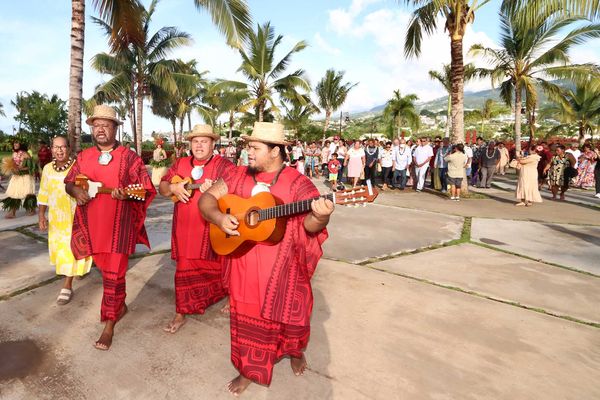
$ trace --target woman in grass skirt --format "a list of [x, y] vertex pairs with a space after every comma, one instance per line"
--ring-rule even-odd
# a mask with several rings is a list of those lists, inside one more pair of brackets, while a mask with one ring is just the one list
[[6, 192], [6, 198], [1, 201], [3, 210], [7, 212], [4, 218], [15, 218], [17, 210], [22, 207], [26, 210], [28, 215], [34, 215], [37, 204], [35, 193], [35, 179], [34, 181], [35, 165], [32, 159], [27, 152], [27, 145], [19, 142], [13, 142], [13, 157], [3, 160], [3, 173], [8, 173], [12, 174]]

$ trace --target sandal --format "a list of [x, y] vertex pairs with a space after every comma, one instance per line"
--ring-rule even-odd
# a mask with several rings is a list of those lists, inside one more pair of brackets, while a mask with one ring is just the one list
[[71, 289], [62, 288], [59, 295], [57, 299], [57, 304], [60, 305], [64, 305], [68, 304], [71, 300], [73, 295], [73, 290]]

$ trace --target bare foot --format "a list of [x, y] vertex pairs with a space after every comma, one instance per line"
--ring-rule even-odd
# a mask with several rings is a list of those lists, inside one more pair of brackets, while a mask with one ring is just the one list
[[185, 315], [177, 313], [176, 315], [170, 323], [164, 328], [163, 329], [164, 331], [172, 334], [176, 333], [187, 321]]
[[99, 339], [95, 342], [94, 347], [99, 350], [106, 351], [111, 347], [113, 337], [114, 333], [114, 327], [116, 323], [120, 321], [127, 312], [128, 310], [126, 305], [124, 305], [120, 314], [116, 321], [106, 321], [104, 329]]
[[560, 194], [560, 200], [563, 201], [565, 200], [565, 195], [564, 194]]
[[17, 216], [13, 213], [8, 213], [5, 215], [5, 219], [13, 219]]
[[225, 315], [229, 315], [230, 313], [230, 305], [228, 301], [221, 309], [220, 312]]
[[249, 386], [252, 381], [249, 379], [240, 375], [237, 376], [237, 377], [228, 383], [228, 389], [230, 393], [237, 397]]
[[290, 359], [291, 367], [293, 371], [296, 376], [302, 376], [307, 367], [307, 362], [305, 357], [303, 353], [300, 358], [292, 357]]

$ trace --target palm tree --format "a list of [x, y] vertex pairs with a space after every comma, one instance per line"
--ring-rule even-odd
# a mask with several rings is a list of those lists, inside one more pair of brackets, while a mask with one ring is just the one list
[[418, 99], [418, 96], [414, 94], [409, 94], [405, 96], [401, 95], [400, 90], [394, 90], [394, 97], [387, 102], [383, 112], [383, 116], [390, 120], [391, 125], [397, 127], [397, 137], [400, 137], [402, 126], [409, 125], [411, 129], [417, 131], [420, 127], [420, 116], [416, 110], [415, 103]]
[[[470, 52], [475, 55], [482, 55], [493, 67], [481, 70], [481, 76], [491, 76], [493, 86], [500, 82], [500, 96], [509, 107], [514, 104], [515, 122], [515, 143], [517, 152], [521, 151], [521, 104], [524, 92], [526, 109], [532, 117], [537, 105], [537, 88], [539, 87], [552, 97], [559, 94], [561, 88], [547, 79], [549, 78], [581, 81], [598, 74], [598, 66], [591, 64], [571, 64], [568, 52], [572, 46], [583, 43], [588, 39], [600, 37], [600, 25], [591, 23], [585, 25], [578, 24], [583, 19], [583, 15], [574, 15], [552, 7], [538, 8], [537, 19], [529, 21], [521, 16], [533, 14], [529, 7], [537, 6], [536, 2], [522, 4], [522, 8], [507, 8], [500, 12], [501, 26], [501, 49], [486, 48], [477, 44], [472, 46]], [[535, 121], [530, 117], [529, 123], [532, 127]], [[577, 24], [577, 28], [572, 28], [573, 24]]]
[[[82, 90], [84, 47], [85, 11], [85, 0], [72, 0], [70, 78], [69, 82], [68, 135], [72, 148], [78, 150], [80, 146]], [[138, 0], [93, 0], [93, 4], [98, 11], [100, 19], [106, 21], [111, 28], [111, 49], [116, 52], [127, 48], [131, 44], [142, 46], [144, 37], [141, 22], [143, 7]], [[251, 17], [245, 0], [194, 0], [195, 6], [199, 9], [207, 9], [214, 23], [225, 36], [229, 45], [236, 48], [240, 48], [251, 27]]]
[[[70, 145], [76, 152], [80, 150], [81, 120], [83, 68], [84, 47], [85, 13], [85, 0], [72, 0], [71, 31], [71, 50], [70, 63], [69, 86], [68, 118], [67, 129]], [[108, 21], [111, 27], [112, 44], [116, 46], [126, 38], [130, 42], [138, 43], [141, 39], [141, 32], [139, 28], [142, 7], [138, 0], [94, 0], [93, 4], [99, 12], [101, 17]]]
[[320, 112], [319, 108], [312, 102], [307, 95], [304, 102], [292, 101], [282, 101], [281, 105], [285, 112], [282, 122], [287, 128], [293, 130], [296, 138], [301, 127], [306, 126], [309, 122], [310, 117], [315, 114]]
[[315, 89], [316, 94], [318, 98], [318, 106], [325, 111], [325, 121], [323, 133], [323, 142], [324, 142], [331, 118], [332, 113], [341, 107], [344, 103], [350, 90], [358, 84], [348, 82], [342, 83], [345, 72], [341, 71], [337, 72], [333, 69], [328, 69], [325, 74], [325, 75], [318, 83]]
[[486, 122], [498, 116], [509, 112], [509, 109], [498, 104], [492, 99], [486, 99], [482, 106], [482, 108], [473, 110], [465, 114], [465, 119], [470, 118], [477, 120], [480, 124], [480, 131], [483, 133]]
[[596, 78], [576, 86], [575, 90], [571, 89], [561, 89], [560, 94], [550, 99], [554, 101], [551, 105], [543, 109], [541, 114], [546, 117], [557, 119], [562, 123], [551, 130], [550, 134], [576, 126], [578, 131], [578, 138], [580, 145], [584, 144], [586, 134], [592, 135], [597, 126], [600, 116], [600, 79]]
[[6, 115], [3, 108], [3, 104], [1, 102], [0, 105], [0, 116], [6, 116]]
[[[184, 80], [189, 86], [195, 82], [194, 76], [178, 72], [178, 66], [177, 61], [164, 58], [171, 52], [178, 47], [189, 44], [191, 40], [190, 34], [180, 31], [174, 27], [163, 27], [151, 36], [149, 26], [156, 8], [157, 0], [153, 0], [148, 9], [143, 12], [142, 19], [144, 39], [143, 45], [132, 45], [113, 54], [101, 53], [94, 56], [92, 63], [93, 67], [102, 73], [107, 73], [113, 76], [111, 80], [100, 86], [99, 90], [108, 93], [110, 97], [129, 90], [135, 100], [135, 139], [137, 152], [141, 154], [143, 110], [144, 98], [153, 95], [161, 96], [165, 92], [174, 95]], [[99, 19], [92, 19], [103, 28], [108, 35], [112, 30], [109, 24]]]
[[231, 141], [233, 133], [233, 129], [235, 122], [235, 116], [237, 113], [244, 112], [247, 110], [249, 104], [250, 94], [246, 89], [232, 89], [230, 90], [224, 90], [220, 98], [219, 105], [219, 112], [228, 114], [228, 137]]
[[404, 48], [406, 57], [420, 56], [423, 31], [429, 35], [437, 30], [439, 21], [438, 17], [442, 17], [445, 23], [445, 29], [450, 37], [450, 53], [451, 57], [450, 72], [451, 82], [450, 89], [452, 138], [453, 142], [464, 142], [464, 81], [463, 40], [467, 25], [474, 21], [476, 11], [489, 2], [489, 0], [480, 1], [476, 0], [403, 0], [407, 5], [411, 4], [419, 8], [414, 10], [409, 25], [406, 36]]
[[[451, 66], [447, 64], [443, 64], [442, 71], [429, 71], [429, 75], [431, 79], [436, 80], [442, 85], [448, 94], [447, 101], [447, 119], [445, 133], [445, 137], [449, 137], [450, 135], [452, 103], [451, 104], [452, 90], [452, 83]], [[477, 75], [477, 70], [473, 64], [469, 62], [469, 64], [464, 65], [464, 83], [475, 78]]]
[[310, 86], [304, 70], [300, 69], [282, 77], [291, 61], [292, 55], [306, 48], [307, 44], [303, 41], [297, 42], [283, 58], [276, 62], [274, 58], [277, 48], [283, 39], [281, 35], [275, 36], [274, 28], [268, 22], [257, 26], [257, 31], [249, 34], [245, 48], [238, 49], [243, 61], [238, 70], [247, 78], [248, 83], [232, 81], [220, 81], [219, 88], [230, 88], [247, 90], [250, 95], [248, 106], [254, 108], [257, 121], [263, 121], [265, 109], [269, 106], [275, 114], [279, 112], [273, 97], [275, 93], [299, 100], [303, 97], [298, 91], [298, 89], [309, 91]]

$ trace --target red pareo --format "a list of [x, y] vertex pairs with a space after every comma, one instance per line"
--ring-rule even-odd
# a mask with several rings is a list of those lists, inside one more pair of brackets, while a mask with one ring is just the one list
[[[212, 251], [209, 239], [209, 224], [202, 218], [197, 204], [202, 194], [196, 189], [193, 193], [188, 203], [177, 202], [174, 207], [172, 234], [171, 240], [172, 248], [172, 258], [177, 261], [175, 277], [176, 312], [182, 314], [203, 314], [206, 308], [222, 299], [227, 294], [223, 284], [222, 267], [223, 259]], [[192, 165], [204, 165], [202, 178], [193, 182], [201, 184], [207, 179], [215, 181], [222, 176], [226, 180], [230, 180], [230, 175], [235, 173], [236, 167], [226, 159], [213, 156], [207, 163], [195, 160], [191, 157], [179, 158], [161, 180], [169, 182], [176, 175], [183, 177], [191, 177]]]
[[[322, 253], [321, 247], [328, 235], [326, 229], [314, 234], [308, 233], [304, 227], [305, 213], [288, 218], [284, 238], [275, 245], [258, 244], [242, 256], [230, 258], [227, 271], [230, 279], [231, 327], [231, 360], [243, 376], [261, 384], [270, 385], [273, 366], [284, 355], [299, 357], [308, 344], [313, 298], [310, 281]], [[316, 197], [320, 194], [310, 180], [292, 168], [285, 167], [270, 191], [283, 204]], [[235, 178], [228, 183], [229, 192], [248, 199], [255, 182], [244, 166]], [[276, 174], [261, 173], [256, 176], [257, 181], [270, 183]]]
[[71, 242], [71, 248], [76, 259], [80, 259], [92, 255], [96, 264], [102, 270], [104, 283], [104, 293], [101, 314], [101, 320], [113, 320], [117, 319], [125, 300], [125, 275], [128, 255], [134, 253], [136, 242], [150, 247], [149, 241], [144, 225], [146, 211], [156, 192], [141, 158], [123, 146], [119, 146], [111, 152], [113, 158], [109, 164], [104, 166], [99, 164], [98, 159], [101, 153], [95, 146], [81, 152], [66, 178], [64, 183], [74, 183], [77, 175], [82, 173], [92, 181], [101, 182], [105, 188], [123, 188], [131, 184], [140, 184], [148, 191], [144, 202], [133, 200], [115, 200], [108, 194], [98, 194], [84, 206], [77, 206], [74, 219]]

